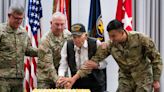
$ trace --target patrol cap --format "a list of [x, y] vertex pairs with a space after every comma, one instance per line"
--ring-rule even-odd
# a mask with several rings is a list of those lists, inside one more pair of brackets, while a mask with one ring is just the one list
[[80, 23], [75, 23], [77, 24], [73, 24], [71, 27], [71, 31], [72, 35], [81, 35], [86, 32], [84, 25]]

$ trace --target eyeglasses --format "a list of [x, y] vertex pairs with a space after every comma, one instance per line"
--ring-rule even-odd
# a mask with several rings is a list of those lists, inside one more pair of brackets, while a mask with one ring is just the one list
[[14, 19], [19, 20], [23, 20], [23, 17], [18, 17], [12, 14], [10, 14]]

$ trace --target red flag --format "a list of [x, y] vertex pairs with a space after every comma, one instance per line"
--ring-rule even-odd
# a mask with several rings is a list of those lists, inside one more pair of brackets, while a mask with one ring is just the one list
[[59, 11], [60, 12], [61, 12], [66, 15], [67, 19], [66, 26], [70, 31], [71, 21], [71, 0], [54, 0], [53, 8], [53, 12]]
[[[42, 13], [41, 0], [29, 0], [28, 5], [26, 21], [26, 29], [28, 32], [28, 36], [30, 37], [31, 41], [31, 45], [36, 48], [38, 47], [38, 41], [41, 35], [41, 29], [40, 20], [42, 16]], [[33, 89], [37, 87], [37, 79], [36, 75], [37, 59], [36, 57], [29, 58], [31, 57], [25, 57], [24, 64], [24, 69], [25, 73], [24, 84], [25, 92], [32, 92]]]
[[124, 29], [129, 30], [127, 31], [132, 31], [132, 0], [118, 0], [118, 2], [116, 14], [116, 19], [120, 21], [124, 24]]

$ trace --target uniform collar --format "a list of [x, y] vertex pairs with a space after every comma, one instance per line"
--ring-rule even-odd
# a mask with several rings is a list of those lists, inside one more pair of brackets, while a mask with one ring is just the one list
[[125, 48], [129, 46], [129, 43], [132, 39], [133, 41], [132, 34], [135, 32], [130, 31], [126, 31], [125, 29], [125, 32], [127, 36], [127, 38], [125, 42], [119, 44]]
[[19, 33], [20, 31], [19, 32], [20, 27], [17, 29], [13, 29], [7, 22], [6, 25], [7, 30], [5, 30], [9, 33]]
[[128, 31], [124, 30], [125, 34], [126, 32], [127, 37], [126, 41], [118, 43], [116, 43], [111, 41], [109, 41], [115, 45], [119, 45], [124, 44], [125, 45], [126, 44], [130, 41], [131, 37], [131, 33]]
[[127, 34], [127, 42], [131, 41], [132, 39], [132, 34], [136, 32], [132, 31], [125, 31]]
[[16, 31], [15, 29], [14, 31], [8, 23], [6, 25], [7, 30], [6, 31], [10, 33], [15, 33]]
[[52, 31], [50, 31], [50, 36], [53, 42], [54, 41], [59, 41], [59, 39], [63, 38], [63, 32], [62, 35], [61, 35], [58, 37], [54, 35]]
[[[67, 39], [71, 34], [66, 28], [61, 35], [61, 36], [57, 38], [63, 38], [66, 39]], [[51, 30], [50, 34], [54, 40], [58, 40], [56, 39], [57, 37], [54, 35], [52, 31]]]
[[62, 36], [63, 34], [64, 39], [67, 39], [71, 34], [72, 33], [68, 30], [66, 29], [64, 30]]

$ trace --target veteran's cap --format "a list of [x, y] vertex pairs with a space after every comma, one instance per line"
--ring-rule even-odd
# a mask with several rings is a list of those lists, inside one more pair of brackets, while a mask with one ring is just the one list
[[79, 23], [75, 23], [77, 24], [73, 24], [71, 27], [71, 31], [72, 35], [81, 35], [86, 32], [84, 25]]

